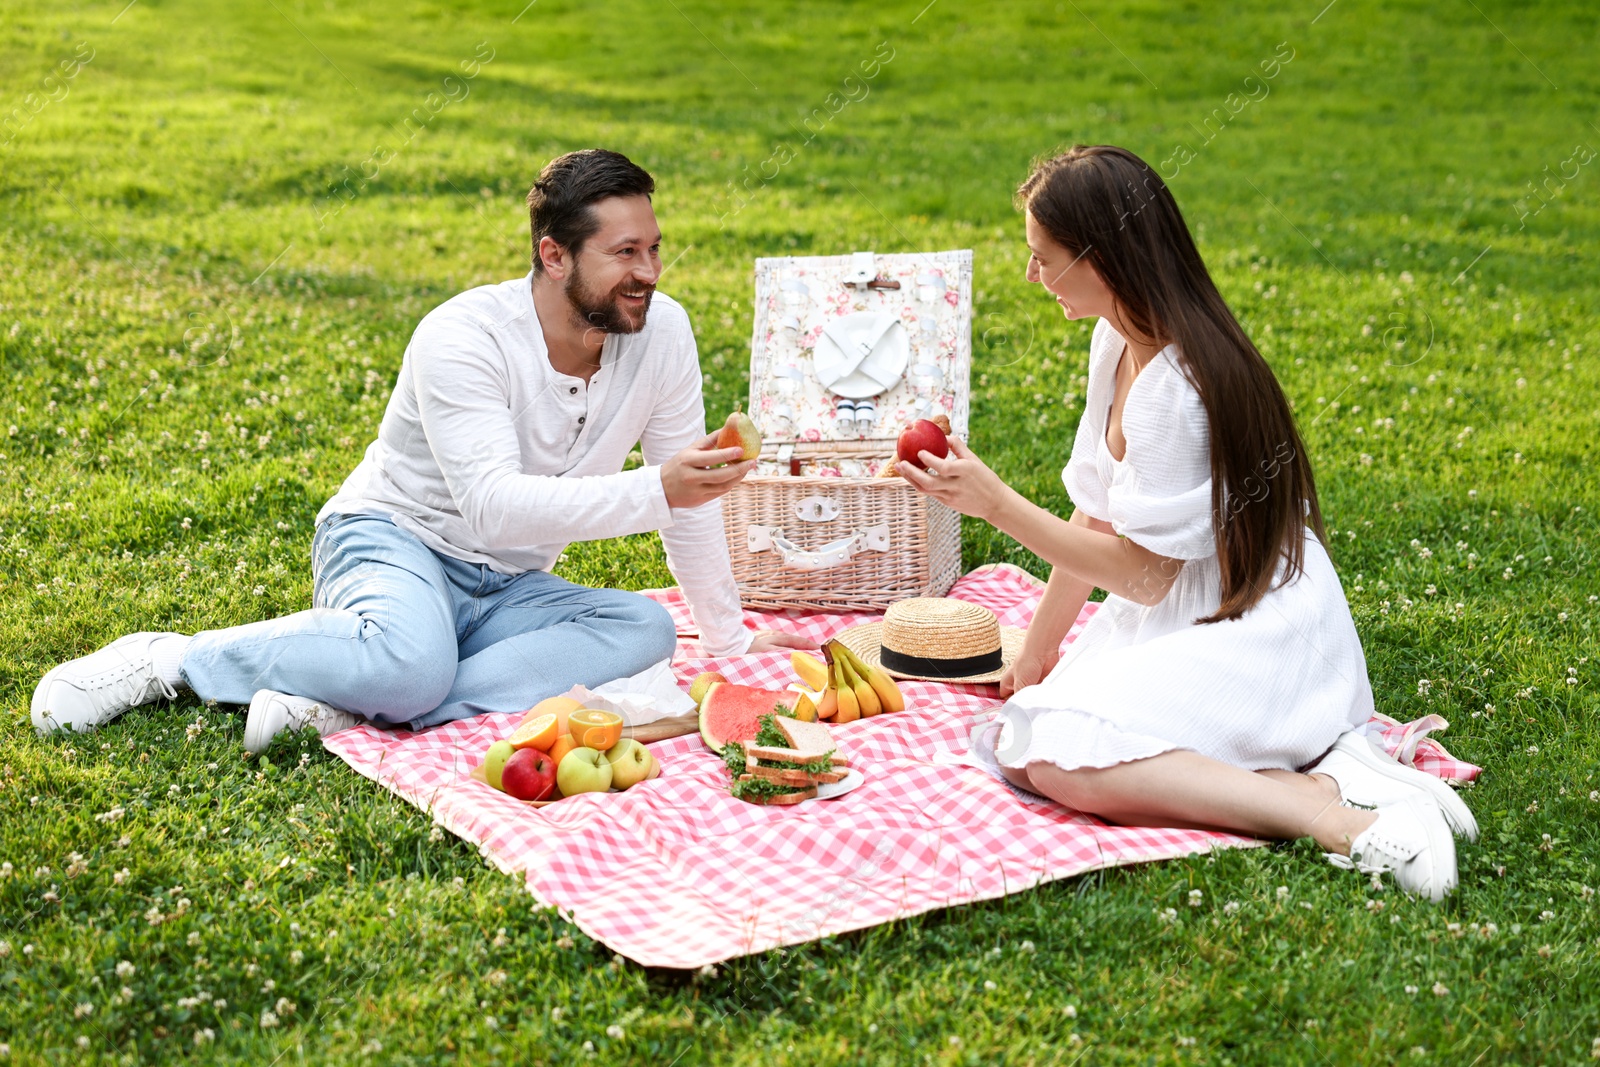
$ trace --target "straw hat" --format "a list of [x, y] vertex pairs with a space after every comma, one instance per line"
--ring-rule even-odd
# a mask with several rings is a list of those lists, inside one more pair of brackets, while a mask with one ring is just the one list
[[859, 624], [844, 631], [836, 637], [866, 662], [897, 678], [976, 684], [998, 683], [1007, 667], [1015, 661], [1024, 640], [1024, 631], [1014, 627], [1001, 627], [993, 611], [972, 603], [949, 598], [912, 598], [891, 604], [882, 623]]

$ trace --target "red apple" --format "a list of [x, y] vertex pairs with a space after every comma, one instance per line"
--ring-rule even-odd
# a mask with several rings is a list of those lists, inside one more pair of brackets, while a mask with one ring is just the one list
[[918, 419], [899, 436], [897, 444], [897, 458], [899, 463], [907, 463], [920, 469], [926, 468], [918, 456], [919, 452], [926, 451], [941, 459], [949, 454], [948, 435], [935, 423], [925, 419]]
[[546, 799], [554, 791], [557, 775], [557, 766], [548, 753], [532, 748], [525, 748], [514, 753], [506, 762], [501, 771], [501, 785], [504, 792], [519, 799], [537, 801]]

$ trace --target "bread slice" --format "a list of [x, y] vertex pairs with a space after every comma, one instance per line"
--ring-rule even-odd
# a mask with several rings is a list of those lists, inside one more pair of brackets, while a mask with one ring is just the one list
[[751, 799], [749, 802], [765, 806], [783, 806], [795, 804], [805, 800], [814, 799], [817, 795], [817, 788], [813, 787], [799, 792]]
[[815, 754], [811, 758], [831, 753], [835, 750], [835, 744], [830, 730], [820, 722], [808, 722], [786, 717], [779, 717], [776, 721], [777, 727], [787, 738], [794, 749]]
[[823, 758], [827, 754], [798, 749], [755, 745], [752, 741], [743, 744], [747, 760], [786, 761], [796, 763], [809, 763]]
[[747, 767], [747, 774], [751, 777], [763, 778], [783, 785], [804, 786], [819, 784], [830, 784], [843, 780], [847, 773], [842, 771], [835, 771], [812, 773], [796, 769], [753, 765]]

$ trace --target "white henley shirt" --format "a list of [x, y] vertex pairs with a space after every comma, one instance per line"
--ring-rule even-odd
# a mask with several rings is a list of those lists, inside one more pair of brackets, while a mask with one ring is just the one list
[[[389, 518], [437, 552], [509, 574], [551, 569], [568, 543], [660, 530], [669, 567], [684, 592], [709, 655], [742, 655], [754, 636], [745, 627], [723, 531], [720, 499], [693, 509], [674, 509], [667, 503], [659, 465], [706, 434], [698, 352], [687, 314], [678, 302], [656, 292], [643, 331], [606, 335], [600, 366], [588, 382], [553, 370], [532, 300], [532, 275], [460, 293], [424, 316], [408, 346], [379, 430], [362, 461], [318, 514], [378, 514]], [[637, 443], [646, 465], [624, 472], [624, 462]]]

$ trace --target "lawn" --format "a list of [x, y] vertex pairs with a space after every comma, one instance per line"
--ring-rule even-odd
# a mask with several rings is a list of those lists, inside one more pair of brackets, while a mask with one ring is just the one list
[[[0, 1062], [309, 1061], [719, 1063], [1579, 1063], [1600, 1048], [1600, 746], [1597, 742], [1597, 297], [1600, 12], [1581, 3], [1203, 3], [793, 5], [505, 3], [0, 3], [0, 577]], [[1022, 280], [1025, 252], [1010, 194], [1034, 156], [1075, 141], [1127, 144], [1166, 173], [1223, 291], [1276, 370], [1299, 414], [1381, 710], [1400, 719], [1443, 714], [1452, 750], [1488, 769], [1468, 795], [1485, 835], [1461, 851], [1461, 891], [1435, 908], [1329, 868], [1306, 842], [1105, 873], [691, 974], [644, 971], [584, 937], [459, 842], [301, 736], [245, 762], [237, 710], [186, 699], [81, 737], [37, 739], [27, 700], [44, 670], [131, 630], [221, 627], [308, 606], [311, 520], [372, 439], [410, 331], [425, 311], [463, 288], [522, 274], [528, 259], [523, 195], [544, 160], [578, 146], [616, 147], [656, 173], [671, 292], [693, 315], [714, 414], [744, 397], [755, 256], [971, 248], [976, 256], [972, 442], [1005, 476], [1038, 500], [1067, 508], [1058, 475], [1081, 409], [1088, 333]], [[572, 547], [560, 567], [573, 580], [638, 589], [670, 582], [654, 536]], [[968, 523], [965, 561], [1039, 563], [1007, 538]]]

